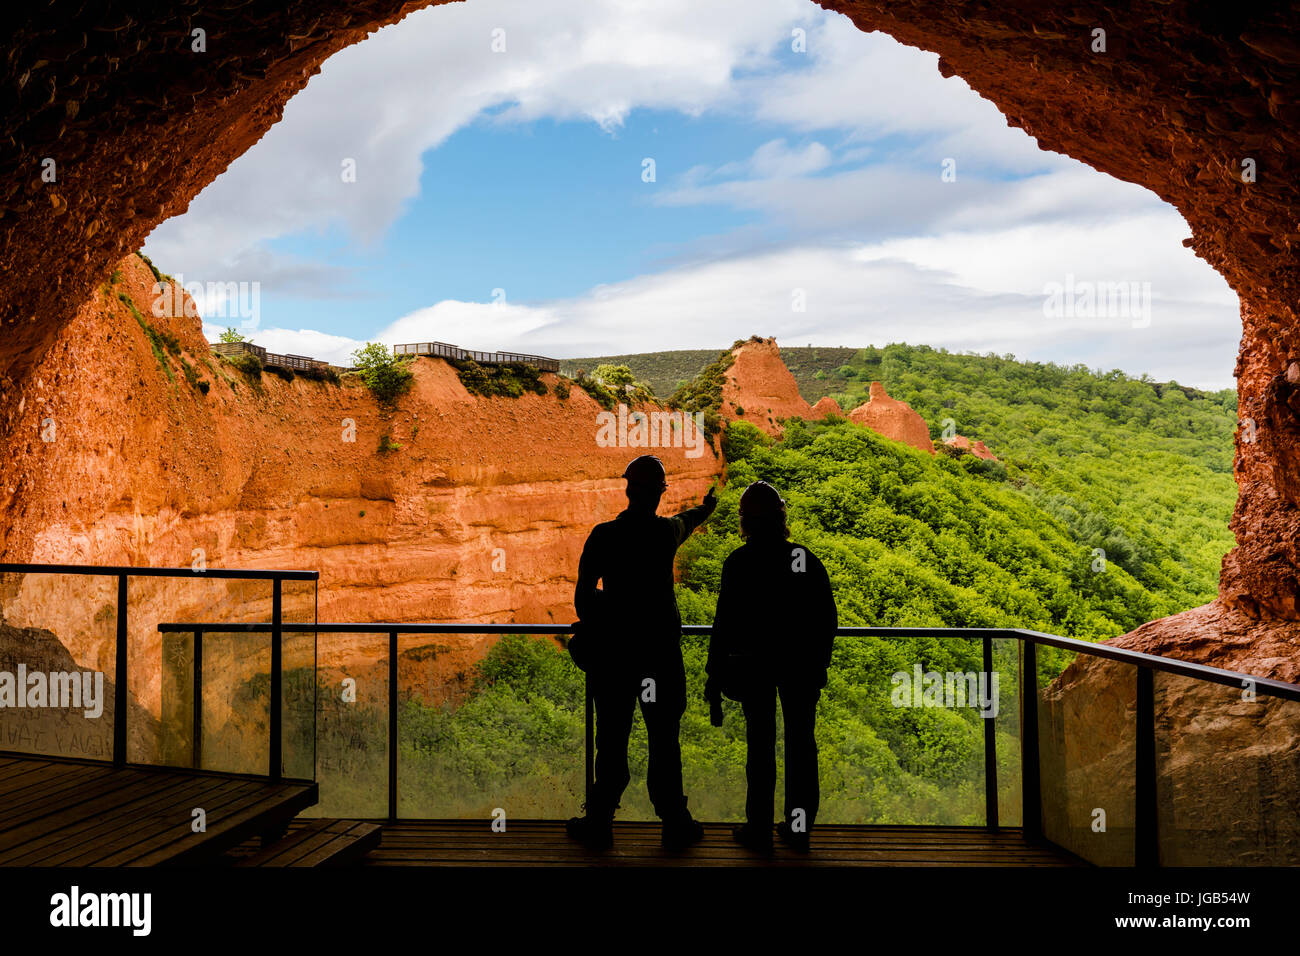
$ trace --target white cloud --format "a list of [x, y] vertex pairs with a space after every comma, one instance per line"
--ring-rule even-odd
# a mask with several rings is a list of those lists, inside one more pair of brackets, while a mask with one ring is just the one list
[[[442, 340], [473, 348], [522, 350], [562, 357], [669, 349], [720, 348], [753, 334], [772, 335], [786, 345], [859, 346], [903, 341], [941, 345], [955, 351], [1011, 353], [1023, 359], [1084, 364], [1214, 388], [1231, 386], [1231, 359], [1241, 326], [1229, 320], [1233, 297], [1222, 282], [1184, 285], [1177, 280], [1188, 272], [1184, 249], [1172, 240], [1179, 224], [1152, 218], [1140, 236], [1164, 252], [1148, 260], [1145, 274], [1136, 274], [1107, 251], [1132, 238], [1130, 220], [1091, 228], [1073, 252], [1047, 227], [1016, 228], [1000, 234], [958, 235], [869, 245], [799, 246], [687, 266], [595, 288], [579, 297], [531, 306], [444, 301], [402, 317], [375, 336], [386, 343]], [[1078, 281], [1151, 282], [1150, 326], [1142, 328], [1129, 316], [1049, 318], [1044, 313], [1044, 283], [1060, 280], [1083, 259], [1079, 250], [1097, 250], [1097, 270], [1075, 269]], [[341, 362], [360, 343], [342, 339], [334, 352], [322, 352], [319, 335], [275, 331], [264, 333], [258, 342]], [[976, 255], [983, 248], [994, 250], [1006, 261]], [[806, 299], [806, 312], [793, 310], [796, 294]]]
[[[586, 3], [581, 0], [542, 0], [524, 5], [493, 0], [425, 8], [328, 59], [306, 88], [286, 105], [283, 119], [194, 200], [187, 213], [161, 225], [148, 239], [151, 258], [201, 278], [220, 276], [252, 281], [251, 270], [277, 275], [281, 254], [265, 246], [272, 239], [301, 232], [339, 229], [365, 243], [379, 237], [418, 193], [423, 154], [490, 110], [498, 110], [494, 122], [519, 122], [544, 118], [592, 120], [614, 131], [634, 107], [666, 109], [695, 115], [735, 99], [734, 73], [768, 67], [773, 47], [789, 34], [789, 24], [822, 13], [804, 0], [731, 0]], [[505, 53], [492, 52], [492, 30], [504, 29]], [[356, 161], [356, 182], [342, 181], [343, 161]]]
[[738, 83], [740, 94], [762, 120], [783, 124], [795, 130], [846, 129], [858, 140], [901, 135], [920, 138], [920, 144], [912, 151], [919, 165], [937, 167], [944, 157], [956, 158], [959, 171], [988, 174], [992, 169], [1026, 172], [1047, 169], [1072, 160], [1040, 150], [1035, 140], [1019, 129], [1008, 127], [1005, 118], [991, 102], [977, 95], [960, 77], [944, 78], [937, 70], [938, 55], [906, 46], [880, 32], [864, 34], [846, 17], [830, 16], [818, 20], [808, 37], [808, 68], [771, 76], [752, 76]]
[[802, 149], [790, 149], [783, 138], [770, 141], [758, 147], [744, 168], [749, 175], [765, 179], [786, 179], [803, 176], [823, 169], [832, 163], [832, 153], [819, 142], [812, 142]]

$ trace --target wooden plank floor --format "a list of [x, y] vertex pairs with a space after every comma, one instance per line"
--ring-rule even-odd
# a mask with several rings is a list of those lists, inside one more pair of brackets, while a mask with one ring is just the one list
[[826, 826], [815, 830], [812, 852], [802, 855], [779, 846], [769, 858], [746, 851], [731, 839], [732, 824], [707, 824], [703, 843], [677, 854], [661, 848], [657, 823], [616, 823], [614, 846], [608, 851], [588, 851], [567, 836], [561, 821], [508, 822], [506, 833], [493, 833], [487, 821], [401, 821], [384, 825], [381, 844], [362, 860], [364, 866], [895, 866], [926, 867], [983, 866], [1079, 866], [1082, 862], [1053, 847], [1028, 845], [1017, 828], [992, 833], [975, 827]]
[[353, 820], [314, 819], [306, 821], [294, 821], [282, 839], [267, 847], [256, 846], [258, 841], [250, 841], [226, 854], [236, 867], [304, 868], [323, 866], [345, 866], [355, 864], [380, 843], [381, 827], [377, 824]]
[[[317, 800], [317, 785], [311, 781], [286, 780], [277, 783], [256, 776], [133, 766], [117, 769], [104, 762], [0, 753], [0, 866], [140, 866], [197, 863], [212, 858], [253, 835], [286, 823]], [[194, 833], [192, 823], [195, 807], [206, 812], [206, 832]]]

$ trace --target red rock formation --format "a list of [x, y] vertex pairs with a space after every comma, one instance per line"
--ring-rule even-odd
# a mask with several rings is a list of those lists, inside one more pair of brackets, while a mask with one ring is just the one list
[[755, 337], [742, 343], [733, 350], [734, 362], [726, 372], [720, 414], [725, 421], [739, 420], [749, 422], [770, 435], [778, 437], [782, 434], [780, 419], [796, 417], [807, 419], [814, 417], [812, 408], [800, 394], [795, 378], [783, 362], [775, 339]]
[[[959, 75], [1047, 149], [1074, 156], [1113, 176], [1145, 186], [1180, 210], [1193, 234], [1185, 243], [1223, 274], [1242, 300], [1243, 335], [1237, 371], [1243, 427], [1235, 467], [1241, 493], [1232, 523], [1239, 547], [1224, 560], [1221, 593], [1223, 602], [1254, 617], [1300, 619], [1300, 381], [1286, 373], [1300, 358], [1300, 231], [1295, 227], [1300, 188], [1300, 12], [1285, 5], [1238, 5], [1220, 10], [1186, 0], [1137, 0], [1121, 6], [1095, 1], [990, 4], [984, 0], [826, 0], [865, 31], [882, 30], [911, 45], [937, 52], [942, 75]], [[268, 0], [204, 4], [204, 13], [220, 33], [219, 55], [176, 55], [189, 38], [192, 10], [117, 0], [93, 5], [58, 0], [9, 11], [8, 55], [0, 66], [6, 97], [0, 108], [7, 144], [0, 156], [0, 397], [10, 420], [42, 392], [35, 367], [122, 254], [139, 247], [157, 223], [184, 210], [192, 197], [262, 136], [328, 55], [425, 4], [422, 0], [357, 0], [344, 6], [284, 5]], [[1093, 30], [1106, 30], [1106, 52], [1092, 52]], [[57, 182], [41, 178], [45, 159], [58, 162]], [[1248, 182], [1241, 173], [1248, 158], [1257, 172]]]
[[871, 382], [869, 400], [851, 411], [848, 415], [850, 421], [869, 428], [890, 439], [904, 443], [933, 454], [935, 449], [925, 420], [906, 403], [889, 397], [882, 383]]
[[815, 403], [812, 407], [811, 417], [815, 419], [825, 418], [829, 416], [846, 417], [845, 414], [835, 399], [829, 396], [824, 396]]
[[973, 455], [978, 458], [986, 460], [997, 460], [996, 456], [990, 451], [982, 441], [971, 442], [967, 437], [960, 435], [954, 435], [953, 437], [945, 440], [945, 444]]

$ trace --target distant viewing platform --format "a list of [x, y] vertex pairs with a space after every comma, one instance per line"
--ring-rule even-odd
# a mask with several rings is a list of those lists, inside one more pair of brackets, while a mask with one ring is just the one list
[[289, 354], [270, 353], [264, 348], [248, 342], [219, 342], [209, 344], [213, 353], [231, 358], [247, 355], [256, 356], [263, 366], [269, 368], [284, 368], [299, 372], [324, 371], [328, 370], [341, 374], [353, 369], [334, 365], [311, 357]]
[[504, 364], [515, 363], [532, 365], [543, 371], [558, 373], [561, 369], [559, 360], [538, 355], [508, 352], [485, 352], [464, 349], [458, 346], [441, 342], [419, 343], [393, 345], [393, 354], [397, 356], [415, 355], [425, 355], [463, 361], [467, 360], [482, 364]]

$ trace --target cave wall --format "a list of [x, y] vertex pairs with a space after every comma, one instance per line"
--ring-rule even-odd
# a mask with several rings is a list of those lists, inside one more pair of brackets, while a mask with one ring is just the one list
[[[1188, 245], [1225, 276], [1242, 301], [1243, 334], [1237, 370], [1243, 426], [1237, 438], [1236, 473], [1241, 491], [1232, 524], [1239, 546], [1224, 561], [1220, 601], [1247, 616], [1300, 619], [1300, 361], [1297, 121], [1300, 117], [1300, 14], [1283, 4], [1218, 4], [1140, 0], [1125, 5], [1041, 0], [875, 0], [822, 4], [846, 14], [863, 30], [883, 30], [908, 44], [939, 53], [941, 73], [960, 76], [1048, 149], [1066, 153], [1118, 178], [1144, 185], [1180, 210], [1192, 229]], [[192, 197], [262, 136], [329, 55], [428, 3], [362, 0], [344, 6], [252, 0], [197, 4], [57, 0], [8, 12], [10, 37], [0, 69], [0, 137], [6, 140], [0, 167], [0, 408], [6, 422], [30, 389], [31, 367], [124, 254], [139, 247], [154, 225], [185, 210]], [[191, 53], [191, 29], [206, 29], [208, 53]], [[42, 161], [55, 160], [57, 181], [42, 181]], [[1241, 162], [1255, 160], [1255, 182], [1243, 182]], [[1091, 50], [1097, 28], [1106, 32], [1106, 53]]]

